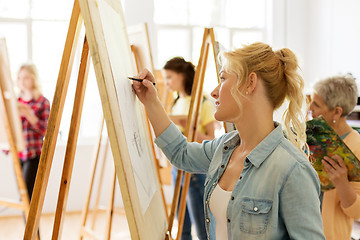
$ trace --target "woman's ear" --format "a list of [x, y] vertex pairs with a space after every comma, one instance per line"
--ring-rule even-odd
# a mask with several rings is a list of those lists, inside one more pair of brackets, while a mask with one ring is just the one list
[[249, 75], [249, 82], [247, 87], [246, 88], [246, 92], [249, 94], [253, 93], [253, 92], [255, 89], [257, 85], [258, 79], [258, 77], [256, 73], [255, 72], [251, 72]]
[[342, 107], [338, 106], [334, 108], [334, 111], [333, 120], [336, 120], [337, 121], [341, 118], [343, 111]]

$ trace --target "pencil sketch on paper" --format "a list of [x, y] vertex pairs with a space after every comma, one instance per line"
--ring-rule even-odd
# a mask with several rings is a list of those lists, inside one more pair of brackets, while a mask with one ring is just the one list
[[147, 143], [146, 130], [141, 117], [141, 109], [136, 99], [130, 82], [127, 77], [133, 75], [135, 71], [134, 67], [128, 59], [132, 58], [130, 49], [125, 41], [128, 41], [125, 23], [120, 28], [118, 23], [124, 23], [119, 15], [104, 1], [98, 1], [98, 5], [101, 18], [101, 22], [105, 37], [106, 44], [113, 75], [115, 81], [116, 91], [122, 117], [123, 126], [133, 169], [137, 189], [139, 196], [140, 203], [143, 213], [144, 213], [149, 205], [156, 190], [156, 184], [153, 171], [148, 171], [152, 168], [152, 160], [150, 157], [150, 150]]
[[141, 143], [141, 139], [139, 138], [139, 134], [138, 132], [134, 132], [132, 141], [133, 143], [136, 147], [139, 158], [141, 158], [141, 155], [143, 151]]

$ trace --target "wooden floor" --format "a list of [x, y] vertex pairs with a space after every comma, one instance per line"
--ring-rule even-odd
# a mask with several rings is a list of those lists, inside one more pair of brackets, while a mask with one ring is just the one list
[[[23, 239], [23, 235], [25, 226], [24, 221], [22, 217], [15, 216], [13, 217], [0, 217], [0, 240], [18, 240]], [[67, 213], [65, 216], [61, 239], [66, 240], [78, 240], [80, 231], [81, 213]], [[111, 237], [112, 240], [131, 240], [126, 218], [124, 212], [121, 210], [115, 213], [113, 217], [113, 221]], [[42, 239], [51, 239], [54, 218], [54, 214], [48, 214], [41, 217], [40, 224], [40, 233]], [[97, 217], [94, 231], [100, 239], [104, 239], [105, 231], [105, 213], [99, 213]], [[353, 239], [360, 240], [360, 222], [355, 222], [353, 230]], [[175, 221], [174, 226], [174, 231], [173, 236], [175, 236], [177, 223]], [[87, 223], [90, 224], [92, 217], [90, 213]], [[197, 239], [195, 235], [192, 239]], [[92, 238], [83, 238], [87, 240]]]
[[[0, 240], [19, 240], [23, 239], [24, 230], [25, 226], [23, 218], [18, 216], [12, 217], [0, 217]], [[111, 240], [129, 240], [131, 239], [125, 214], [124, 209], [116, 209], [113, 218], [111, 236]], [[80, 211], [75, 213], [66, 213], [64, 220], [63, 229], [61, 237], [62, 240], [78, 240], [80, 231], [81, 219], [81, 215]], [[46, 240], [51, 239], [54, 219], [54, 214], [46, 214], [41, 217], [40, 222], [40, 228], [41, 240]], [[104, 239], [106, 220], [105, 212], [100, 212], [97, 216], [94, 230], [98, 237], [98, 239]], [[173, 227], [173, 237], [176, 237], [177, 227], [177, 222], [175, 219]], [[198, 240], [194, 225], [192, 230], [193, 236], [193, 240]], [[92, 215], [90, 212], [87, 222], [87, 226], [90, 226]], [[94, 238], [83, 238], [86, 239], [96, 239]]]
[[[23, 218], [15, 216], [17, 217], [4, 217], [0, 218], [0, 240], [18, 240], [23, 239], [23, 235], [25, 226]], [[80, 226], [81, 222], [81, 213], [67, 213], [64, 219], [64, 223], [63, 228], [61, 239], [68, 240], [72, 240], [79, 239]], [[125, 215], [123, 214], [115, 213], [113, 217], [111, 239], [117, 240], [119, 239], [123, 240], [131, 239]], [[41, 217], [40, 222], [40, 229], [41, 239], [51, 239], [51, 237], [54, 219], [54, 214], [50, 214]], [[105, 213], [99, 213], [96, 222], [94, 232], [101, 238], [99, 239], [104, 239], [105, 233]], [[88, 223], [90, 224], [92, 217], [90, 213]], [[90, 239], [89, 237], [84, 239]]]

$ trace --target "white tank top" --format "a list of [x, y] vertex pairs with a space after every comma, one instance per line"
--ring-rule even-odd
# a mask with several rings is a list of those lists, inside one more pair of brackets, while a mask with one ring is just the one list
[[228, 239], [227, 228], [227, 219], [226, 214], [228, 203], [232, 193], [232, 191], [226, 191], [224, 190], [217, 184], [210, 197], [209, 204], [210, 210], [212, 213], [216, 221], [216, 239], [220, 240], [224, 239]]

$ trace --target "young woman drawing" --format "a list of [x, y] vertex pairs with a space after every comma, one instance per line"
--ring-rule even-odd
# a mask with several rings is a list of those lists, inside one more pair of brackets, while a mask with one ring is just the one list
[[[137, 76], [145, 81], [132, 83], [139, 100], [144, 104], [157, 137], [156, 142], [174, 166], [192, 173], [202, 173], [207, 175], [204, 195], [206, 228], [209, 239], [325, 239], [323, 234], [319, 200], [320, 188], [318, 176], [303, 152], [306, 145], [305, 125], [303, 118], [299, 119], [304, 98], [302, 94], [303, 80], [297, 73], [298, 65], [295, 55], [287, 48], [275, 51], [265, 43], [256, 43], [222, 54], [221, 83], [213, 90], [212, 95], [216, 100], [215, 120], [235, 123], [237, 130], [210, 141], [188, 143], [182, 134], [167, 116], [157, 96], [156, 90], [152, 83], [156, 81], [151, 73], [145, 70]], [[286, 99], [290, 102], [284, 117], [287, 138], [285, 138], [280, 124], [273, 121], [273, 113]]]

